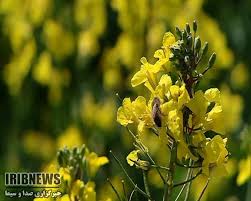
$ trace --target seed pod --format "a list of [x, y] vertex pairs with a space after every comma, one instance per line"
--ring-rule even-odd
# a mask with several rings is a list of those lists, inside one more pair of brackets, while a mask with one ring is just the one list
[[159, 98], [155, 97], [153, 100], [152, 105], [152, 117], [155, 123], [158, 127], [161, 127], [161, 113], [160, 106], [160, 102]]

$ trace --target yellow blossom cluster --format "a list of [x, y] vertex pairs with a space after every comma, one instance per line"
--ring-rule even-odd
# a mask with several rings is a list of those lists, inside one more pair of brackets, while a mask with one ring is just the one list
[[[59, 162], [58, 166], [52, 164], [45, 169], [45, 172], [58, 172], [61, 176], [61, 181], [59, 189], [62, 194], [60, 197], [56, 198], [51, 197], [45, 198], [35, 198], [34, 201], [70, 201], [74, 200], [89, 201], [97, 201], [97, 196], [95, 188], [95, 182], [91, 180], [96, 174], [100, 167], [108, 163], [108, 159], [104, 156], [99, 157], [95, 152], [91, 152], [84, 146], [80, 148], [74, 148], [70, 150], [66, 148], [61, 153], [67, 150], [68, 154], [63, 157], [65, 161], [62, 164]], [[86, 161], [87, 166], [83, 166], [79, 171], [81, 171], [80, 176], [75, 174], [76, 170], [80, 167], [75, 165], [73, 166], [70, 164], [72, 159], [76, 160], [81, 159], [81, 162]], [[73, 152], [78, 155], [71, 155], [67, 163], [67, 155], [73, 153]], [[88, 178], [86, 181], [82, 178]], [[59, 161], [62, 159], [57, 158]], [[75, 149], [72, 153], [71, 151]], [[56, 189], [51, 189], [54, 191]], [[85, 175], [81, 174], [85, 173]]]
[[[171, 32], [169, 32], [164, 35], [162, 48], [155, 52], [154, 57], [158, 59], [152, 64], [147, 61], [144, 57], [141, 60], [142, 64], [140, 70], [132, 77], [131, 82], [133, 87], [144, 84], [149, 91], [150, 95], [148, 100], [142, 96], [137, 97], [133, 102], [129, 97], [124, 99], [122, 105], [118, 110], [117, 115], [117, 121], [124, 126], [128, 126], [132, 124], [137, 126], [138, 135], [144, 134], [144, 130], [150, 129], [155, 131], [162, 141], [164, 140], [168, 145], [168, 140], [173, 140], [177, 145], [177, 160], [181, 163], [191, 159], [196, 164], [202, 167], [203, 173], [208, 176], [222, 175], [226, 172], [225, 167], [228, 156], [228, 152], [226, 148], [227, 138], [222, 137], [225, 133], [224, 119], [221, 101], [221, 94], [218, 88], [213, 88], [207, 89], [204, 93], [201, 89], [191, 93], [183, 79], [174, 81], [169, 72], [173, 67], [169, 59], [172, 55], [170, 48], [175, 46], [179, 43]], [[132, 166], [138, 153], [138, 151], [130, 153], [127, 159], [128, 163]], [[213, 133], [213, 137], [210, 137], [209, 133]]]

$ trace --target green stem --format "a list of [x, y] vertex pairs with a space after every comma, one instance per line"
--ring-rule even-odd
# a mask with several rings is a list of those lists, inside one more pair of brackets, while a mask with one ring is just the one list
[[119, 160], [113, 153], [110, 149], [110, 153], [111, 153], [115, 160], [121, 168], [131, 184], [133, 185], [137, 192], [141, 193], [143, 196], [151, 200], [151, 197], [150, 197], [142, 190], [137, 186], [128, 174], [122, 164]]
[[170, 170], [167, 175], [168, 176], [166, 184], [164, 188], [164, 190], [163, 201], [170, 201], [171, 199], [172, 192], [173, 186], [173, 178], [175, 169], [175, 165], [177, 153], [177, 146], [175, 142], [173, 142], [173, 145], [171, 149], [171, 155], [169, 167]]
[[202, 170], [201, 170], [193, 177], [192, 177], [189, 179], [180, 183], [174, 184], [173, 187], [176, 187], [190, 182], [200, 175], [202, 172]]
[[144, 170], [142, 170], [143, 175], [143, 179], [145, 190], [148, 196], [151, 197], [151, 196], [148, 184], [146, 175], [146, 171]]
[[[188, 185], [187, 190], [186, 188], [186, 193], [184, 201], [187, 201], [189, 196], [190, 189], [191, 185], [192, 182], [191, 181]], [[191, 178], [193, 173], [193, 169], [189, 169], [191, 170], [190, 173], [189, 178]], [[193, 163], [191, 159], [190, 158], [189, 165], [190, 167]]]
[[[187, 183], [183, 185], [180, 191], [175, 200], [175, 201], [179, 201], [178, 200], [185, 188], [187, 184]], [[185, 180], [189, 180], [188, 179], [191, 173], [191, 169], [189, 167]]]
[[128, 199], [125, 186], [124, 180], [121, 181], [122, 184], [124, 196], [126, 200], [127, 201], [128, 201]]
[[146, 147], [142, 144], [144, 143], [139, 143], [137, 138], [131, 130], [127, 127], [126, 127], [128, 131], [132, 136], [139, 147], [140, 151], [141, 149], [144, 154], [145, 152], [145, 154], [149, 159], [154, 166], [156, 166], [156, 169], [162, 180], [165, 185], [165, 180], [159, 169], [161, 168], [157, 167], [158, 166], [152, 158], [148, 152], [145, 148]]
[[115, 187], [114, 187], [112, 183], [109, 179], [108, 177], [107, 179], [108, 183], [110, 184], [117, 197], [119, 200], [119, 201], [123, 201], [122, 200], [118, 192]]

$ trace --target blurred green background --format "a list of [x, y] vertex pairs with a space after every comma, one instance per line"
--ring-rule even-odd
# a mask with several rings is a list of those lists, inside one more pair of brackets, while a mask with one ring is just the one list
[[[100, 155], [107, 155], [111, 148], [123, 161], [132, 148], [132, 144], [126, 130], [118, 125], [116, 121], [116, 111], [120, 103], [116, 93], [122, 98], [129, 95], [135, 97], [138, 92], [145, 92], [142, 88], [131, 88], [130, 79], [140, 66], [140, 57], [145, 56], [151, 60], [154, 52], [161, 44], [163, 35], [167, 31], [174, 31], [175, 26], [184, 26], [186, 22], [190, 23], [195, 19], [198, 23], [199, 34], [203, 41], [209, 41], [209, 50], [217, 52], [217, 61], [214, 69], [206, 76], [206, 80], [201, 84], [201, 88], [218, 87], [222, 90], [222, 99], [226, 118], [225, 122], [228, 134], [231, 157], [229, 164], [229, 176], [211, 183], [204, 200], [248, 201], [247, 193], [251, 191], [250, 176], [251, 156], [250, 152], [251, 136], [251, 115], [250, 111], [251, 93], [250, 69], [251, 61], [250, 53], [251, 41], [251, 1], [216, 0], [83, 0], [1, 0], [0, 5], [0, 128], [1, 135], [0, 148], [1, 193], [0, 200], [6, 200], [4, 193], [4, 172], [11, 171], [42, 171], [55, 160], [56, 151], [66, 145], [70, 147], [85, 144]], [[105, 166], [95, 178], [97, 189], [98, 200], [105, 200], [109, 197], [116, 201], [115, 195], [106, 183], [106, 177], [110, 177], [115, 184], [120, 186], [120, 180], [124, 176], [112, 160], [109, 165]], [[148, 144], [155, 159], [161, 163], [166, 157], [152, 135], [145, 136], [145, 140]], [[149, 172], [151, 185], [157, 195], [161, 188], [155, 173]], [[194, 184], [191, 200], [198, 195], [197, 187], [201, 184], [198, 182]], [[137, 175], [127, 166], [132, 175]], [[141, 185], [141, 180], [135, 177]]]

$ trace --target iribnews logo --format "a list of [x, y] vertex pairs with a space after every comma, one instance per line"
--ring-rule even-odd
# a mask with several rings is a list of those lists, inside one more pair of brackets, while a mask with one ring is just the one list
[[24, 172], [6, 172], [5, 175], [5, 186], [8, 187], [30, 187], [28, 186], [37, 187], [45, 187], [49, 188], [50, 187], [54, 187], [54, 188], [60, 185], [61, 181], [61, 177], [59, 173], [55, 173], [35, 172], [28, 172], [30, 173]]

